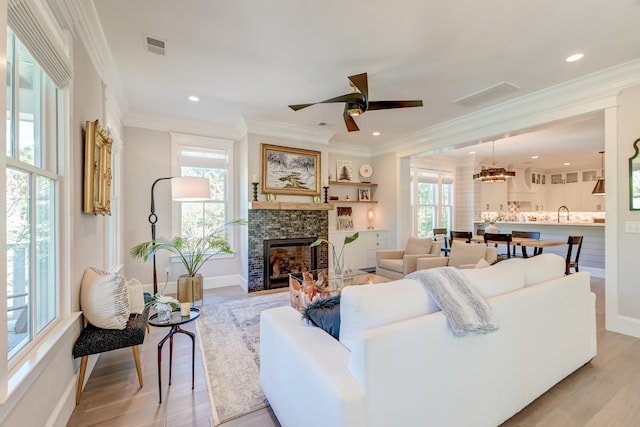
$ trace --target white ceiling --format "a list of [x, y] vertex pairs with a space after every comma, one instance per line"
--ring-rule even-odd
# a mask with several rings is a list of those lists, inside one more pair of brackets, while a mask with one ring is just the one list
[[[511, 0], [401, 1], [328, 0], [313, 2], [290, 0], [257, 1], [253, 0], [93, 0], [113, 61], [110, 80], [122, 103], [125, 124], [144, 120], [198, 123], [238, 132], [246, 118], [265, 119], [336, 132], [331, 141], [373, 147], [387, 145], [407, 134], [499, 103], [639, 58], [640, 0], [561, 0], [515, 1]], [[350, 92], [347, 76], [368, 72], [370, 100], [422, 99], [425, 107], [367, 112], [356, 120], [361, 132], [346, 132], [342, 118], [343, 104], [320, 104], [295, 112], [286, 107], [290, 104], [315, 102]], [[574, 122], [562, 135], [552, 137], [553, 127], [534, 138], [541, 151], [544, 142], [554, 146], [593, 143], [588, 152], [598, 163], [603, 133], [587, 138]], [[507, 80], [522, 89], [472, 106], [455, 105], [454, 100]], [[166, 40], [167, 48], [165, 57], [145, 51], [144, 35]], [[583, 52], [586, 58], [573, 64], [563, 60], [574, 52]], [[194, 93], [202, 100], [195, 105], [186, 99]], [[505, 153], [496, 142], [496, 160]], [[381, 131], [381, 136], [373, 137], [372, 131]]]

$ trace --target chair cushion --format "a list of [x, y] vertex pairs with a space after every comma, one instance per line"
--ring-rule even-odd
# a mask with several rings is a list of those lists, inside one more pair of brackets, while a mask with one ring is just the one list
[[422, 254], [426, 254], [430, 253], [431, 247], [433, 240], [430, 238], [423, 238], [409, 237], [405, 249], [404, 254], [407, 255]]
[[80, 301], [81, 309], [87, 321], [97, 327], [107, 329], [124, 329], [130, 316], [128, 290], [125, 279], [122, 275], [94, 268], [87, 268], [84, 273], [81, 285], [80, 296]]
[[457, 240], [453, 240], [449, 257], [449, 266], [458, 267], [467, 264], [475, 265], [479, 261], [485, 257], [487, 246], [483, 244], [473, 244], [462, 242]]
[[379, 262], [379, 266], [382, 268], [400, 273], [404, 272], [403, 271], [403, 259], [381, 259]]
[[121, 330], [115, 329], [102, 329], [89, 324], [84, 328], [74, 346], [73, 351], [74, 358], [100, 353], [113, 350], [142, 344], [144, 340], [148, 313], [148, 308], [141, 314], [134, 314], [130, 315], [125, 328]]

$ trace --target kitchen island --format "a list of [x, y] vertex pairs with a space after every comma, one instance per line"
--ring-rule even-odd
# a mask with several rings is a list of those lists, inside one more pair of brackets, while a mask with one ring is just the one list
[[[604, 241], [604, 223], [584, 222], [544, 222], [533, 221], [529, 222], [495, 222], [501, 233], [510, 233], [514, 231], [537, 231], [541, 232], [540, 239], [558, 240], [562, 240], [566, 241], [570, 235], [579, 235], [583, 236], [583, 242], [579, 262], [580, 269], [591, 272], [594, 276], [600, 277], [604, 277], [604, 271], [605, 267], [604, 262], [605, 246]], [[543, 253], [555, 253], [565, 258], [568, 246], [559, 246], [545, 248]], [[484, 228], [484, 222], [474, 222], [474, 233], [479, 235]]]

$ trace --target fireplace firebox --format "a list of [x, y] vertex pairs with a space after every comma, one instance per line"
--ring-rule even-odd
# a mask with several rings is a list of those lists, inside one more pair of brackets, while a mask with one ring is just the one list
[[264, 289], [272, 289], [288, 286], [288, 277], [289, 273], [298, 273], [304, 271], [315, 270], [317, 267], [317, 247], [309, 246], [317, 239], [314, 237], [305, 237], [301, 238], [277, 239], [269, 239], [264, 241], [264, 248], [263, 252], [264, 256]]

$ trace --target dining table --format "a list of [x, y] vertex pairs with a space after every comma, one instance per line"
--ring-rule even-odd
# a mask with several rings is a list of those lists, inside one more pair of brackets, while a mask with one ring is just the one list
[[[526, 247], [530, 247], [534, 248], [534, 256], [541, 254], [544, 248], [548, 247], [566, 245], [568, 244], [566, 240], [540, 239], [527, 238], [519, 237], [513, 237], [510, 243], [512, 245]], [[471, 242], [478, 243], [485, 243], [484, 236], [480, 236], [476, 235], [471, 238]], [[492, 241], [490, 240], [486, 243], [504, 244], [507, 242], [501, 241]], [[524, 252], [526, 258], [526, 252]]]

